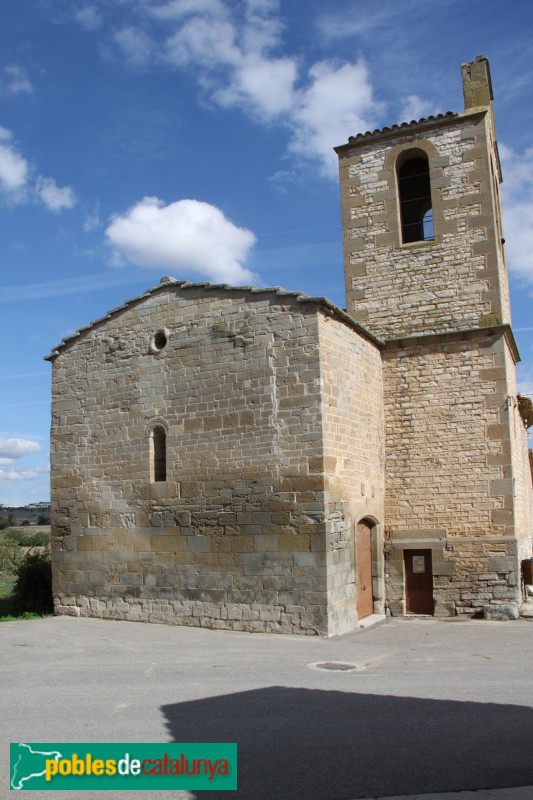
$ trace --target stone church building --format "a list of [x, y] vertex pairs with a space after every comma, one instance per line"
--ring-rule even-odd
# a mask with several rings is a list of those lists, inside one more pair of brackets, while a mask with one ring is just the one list
[[531, 556], [533, 526], [531, 482], [526, 429], [533, 421], [531, 401], [517, 395], [515, 364], [520, 359], [512, 332], [499, 195], [501, 180], [488, 61], [482, 57], [462, 66], [465, 109], [356, 135], [338, 148], [345, 261], [346, 311], [326, 299], [273, 288], [238, 287], [162, 279], [157, 286], [68, 337], [47, 357], [53, 368], [52, 453], [53, 575], [57, 613], [267, 632], [343, 634], [372, 614], [476, 615], [495, 605], [510, 607], [521, 602], [520, 561]]

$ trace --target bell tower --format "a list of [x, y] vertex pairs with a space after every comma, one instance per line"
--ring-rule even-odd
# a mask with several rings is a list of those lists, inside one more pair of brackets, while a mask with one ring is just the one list
[[501, 173], [494, 123], [492, 88], [488, 60], [482, 56], [462, 66], [464, 113], [445, 113], [350, 137], [347, 143], [335, 149], [339, 156], [347, 312], [384, 340], [417, 334], [421, 335], [510, 323], [509, 296], [504, 251], [499, 192]]
[[387, 604], [393, 614], [419, 613], [446, 616], [492, 613], [518, 615], [520, 560], [531, 554], [532, 504], [526, 433], [517, 396], [515, 366], [519, 356], [510, 327], [510, 308], [499, 193], [501, 174], [494, 120], [492, 88], [488, 60], [482, 56], [462, 66], [464, 112], [449, 112], [353, 136], [336, 150], [339, 157], [347, 312], [382, 340], [385, 434], [385, 579]]

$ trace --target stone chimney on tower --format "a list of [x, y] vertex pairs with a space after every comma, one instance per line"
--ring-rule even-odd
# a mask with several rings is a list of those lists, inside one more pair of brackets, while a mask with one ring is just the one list
[[481, 55], [472, 62], [461, 65], [465, 112], [470, 112], [481, 108], [492, 107], [493, 96], [489, 64], [488, 59]]

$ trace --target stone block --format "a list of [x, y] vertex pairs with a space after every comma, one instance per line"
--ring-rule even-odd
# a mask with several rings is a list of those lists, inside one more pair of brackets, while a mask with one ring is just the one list
[[493, 586], [492, 592], [494, 599], [498, 601], [505, 600], [511, 601], [516, 600], [517, 592], [516, 588], [512, 586]]
[[515, 620], [519, 618], [519, 611], [518, 604], [511, 602], [512, 603], [490, 604], [485, 605], [483, 609], [483, 618], [486, 620], [495, 620], [500, 621]]
[[490, 481], [490, 492], [491, 496], [503, 496], [501, 495], [512, 496], [513, 494], [513, 479], [502, 479], [500, 480], [494, 480]]
[[150, 499], [155, 500], [173, 499], [179, 497], [179, 485], [174, 481], [170, 481], [166, 482], [157, 482], [148, 484], [148, 491]]
[[489, 572], [498, 573], [505, 573], [516, 572], [518, 568], [518, 562], [516, 558], [506, 556], [506, 554], [502, 552], [502, 556], [492, 556], [487, 559], [487, 568]]
[[436, 558], [434, 555], [432, 562], [432, 567], [434, 576], [440, 576], [449, 577], [455, 575], [455, 562], [451, 559], [446, 560], [441, 557], [440, 559], [437, 554]]
[[254, 536], [254, 551], [257, 553], [278, 552], [278, 536], [274, 534], [269, 534], [263, 535], [262, 534]]
[[443, 528], [433, 529], [414, 529], [401, 530], [392, 530], [392, 538], [393, 542], [397, 541], [410, 540], [414, 542], [421, 540], [436, 539], [440, 540], [446, 538], [447, 531]]
[[436, 599], [434, 606], [434, 617], [441, 618], [454, 617], [456, 614], [455, 602], [451, 601], [444, 601]]
[[203, 422], [202, 418], [196, 417], [190, 417], [184, 419], [184, 433], [197, 432], [203, 430]]
[[206, 417], [203, 422], [203, 427], [206, 432], [218, 430], [222, 427], [222, 417]]
[[491, 511], [490, 515], [492, 523], [496, 526], [507, 527], [511, 528], [513, 524], [514, 518], [513, 511], [510, 509], [496, 509]]
[[250, 567], [258, 566], [262, 566], [265, 561], [265, 554], [262, 552], [253, 552], [249, 553], [238, 553], [238, 561], [239, 565]]
[[295, 566], [300, 567], [311, 567], [316, 565], [316, 552], [294, 552], [294, 562]]
[[77, 537], [76, 548], [79, 552], [92, 551], [93, 549], [93, 542], [94, 540], [92, 536], [88, 535], [82, 535]]

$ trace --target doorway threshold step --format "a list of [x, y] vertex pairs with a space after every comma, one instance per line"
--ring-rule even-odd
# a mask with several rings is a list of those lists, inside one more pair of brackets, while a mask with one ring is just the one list
[[387, 622], [387, 616], [383, 614], [372, 614], [358, 621], [358, 629], [367, 629], [383, 623]]

